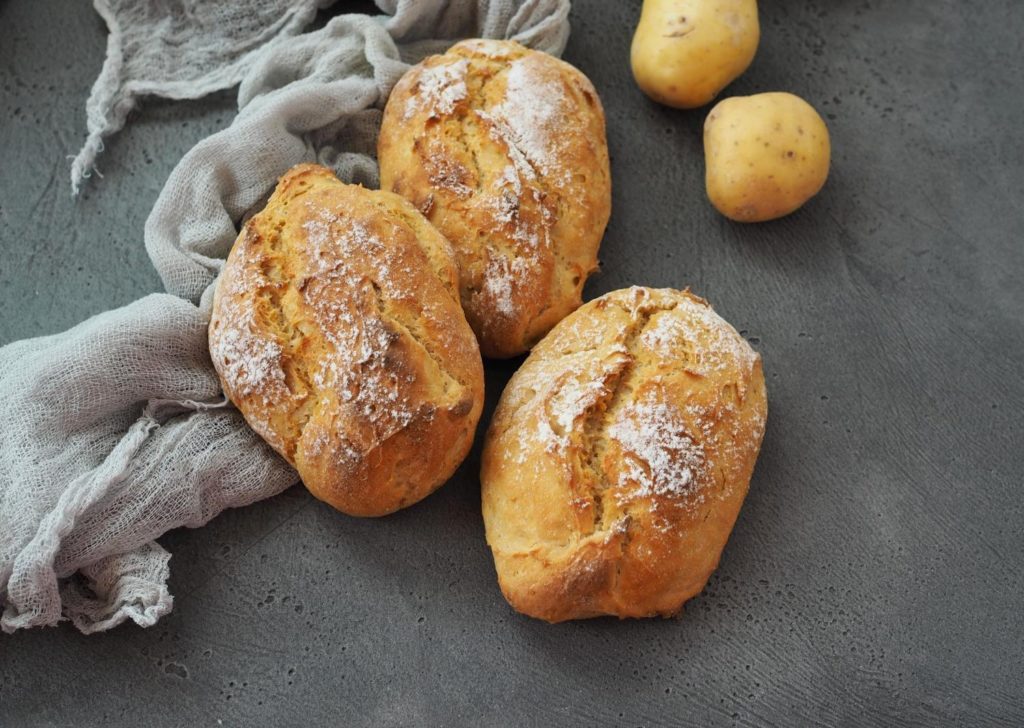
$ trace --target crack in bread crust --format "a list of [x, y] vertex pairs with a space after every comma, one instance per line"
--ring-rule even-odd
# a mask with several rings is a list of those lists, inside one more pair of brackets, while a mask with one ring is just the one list
[[635, 312], [630, 312], [632, 316], [631, 325], [622, 338], [621, 343], [627, 357], [626, 365], [614, 375], [614, 385], [605, 399], [591, 407], [582, 430], [585, 445], [581, 461], [595, 477], [597, 487], [593, 488], [591, 495], [595, 504], [595, 531], [608, 531], [610, 526], [605, 519], [603, 503], [603, 494], [610, 485], [606, 471], [601, 465], [601, 459], [607, 446], [607, 435], [601, 426], [606, 418], [619, 406], [625, 393], [629, 392], [636, 365], [634, 343], [646, 327], [654, 311], [643, 311], [638, 317]]
[[[480, 63], [484, 68], [469, 79], [472, 90], [466, 101], [440, 120], [452, 134], [444, 138], [463, 152], [464, 156], [472, 161], [475, 194], [482, 195], [488, 176], [480, 160], [485, 143], [503, 150], [505, 158], [525, 160], [531, 174], [526, 175], [513, 164], [518, 185], [526, 190], [517, 197], [511, 219], [500, 228], [511, 226], [516, 230], [511, 236], [501, 230], [480, 231], [479, 235], [462, 238], [463, 259], [471, 262], [502, 260], [505, 270], [525, 270], [515, 282], [520, 287], [543, 293], [524, 301], [517, 301], [515, 318], [511, 320], [498, 316], [477, 299], [487, 287], [467, 282], [461, 296], [463, 307], [470, 312], [482, 330], [493, 335], [525, 338], [532, 325], [550, 306], [547, 293], [551, 287], [550, 274], [555, 260], [564, 264], [564, 256], [557, 254], [550, 242], [550, 226], [546, 221], [554, 217], [550, 208], [551, 191], [542, 171], [532, 163], [515, 141], [487, 111], [492, 104], [488, 99], [488, 87], [508, 75], [509, 65], [488, 60]], [[427, 168], [432, 162], [434, 149], [420, 148], [421, 163]], [[524, 204], [537, 211], [523, 217]], [[533, 221], [538, 215], [542, 222], [538, 225]]]
[[612, 486], [602, 462], [608, 446], [608, 436], [604, 424], [622, 406], [627, 394], [631, 392], [637, 366], [635, 343], [642, 336], [654, 314], [674, 309], [677, 304], [662, 305], [652, 304], [639, 309], [626, 307], [613, 302], [631, 316], [630, 327], [623, 333], [620, 343], [627, 358], [623, 367], [614, 373], [612, 387], [606, 397], [595, 402], [587, 411], [582, 428], [582, 444], [578, 452], [580, 466], [590, 474], [591, 498], [593, 505], [593, 528], [590, 534], [616, 532], [619, 537], [619, 554], [608, 590], [613, 598], [617, 598], [622, 566], [631, 537], [631, 519], [629, 510], [615, 522], [609, 522], [609, 515], [604, 506], [604, 494]]
[[[254, 294], [255, 305], [260, 312], [272, 314], [265, 319], [271, 335], [281, 348], [281, 366], [285, 376], [285, 384], [290, 394], [288, 415], [282, 423], [286, 431], [281, 438], [283, 442], [283, 456], [294, 466], [296, 447], [311, 416], [313, 402], [309, 396], [313, 389], [309, 363], [299, 350], [305, 346], [324, 346], [326, 342], [313, 326], [302, 333], [292, 313], [285, 310], [289, 294], [298, 294], [290, 249], [282, 240], [283, 219], [278, 219], [270, 229], [270, 235], [261, 236], [255, 225], [246, 225], [241, 243], [243, 256], [257, 255], [258, 267], [265, 277], [265, 283], [257, 288]], [[312, 344], [306, 340], [310, 336], [318, 338]], [[260, 242], [259, 251], [251, 250]]]
[[[440, 374], [444, 379], [444, 393], [452, 392], [456, 393], [455, 402], [462, 398], [465, 383], [456, 378], [446, 367], [446, 362], [442, 359], [433, 343], [414, 328], [414, 321], [405, 322], [402, 317], [389, 310], [389, 306], [385, 299], [380, 295], [379, 287], [374, 286], [377, 293], [378, 311], [382, 319], [387, 321], [399, 334], [405, 336], [407, 342], [413, 344], [427, 357], [433, 362]], [[463, 379], [467, 378], [463, 375]]]

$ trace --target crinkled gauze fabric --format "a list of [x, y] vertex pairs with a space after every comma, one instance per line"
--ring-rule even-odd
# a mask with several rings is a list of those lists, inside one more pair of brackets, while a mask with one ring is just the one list
[[[230, 127], [198, 143], [173, 170], [145, 225], [146, 248], [167, 290], [95, 317], [62, 334], [17, 342], [0, 349], [0, 395], [6, 413], [0, 424], [0, 624], [5, 632], [71, 619], [83, 633], [106, 630], [128, 619], [148, 627], [172, 608], [167, 585], [169, 554], [153, 540], [172, 528], [201, 526], [222, 511], [272, 496], [298, 481], [295, 472], [251, 431], [237, 411], [225, 401], [207, 352], [206, 335], [214, 282], [236, 236], [239, 221], [267, 198], [279, 176], [296, 163], [317, 161], [334, 169], [341, 179], [376, 187], [377, 169], [373, 154], [382, 109], [392, 86], [410, 65], [464, 37], [510, 38], [558, 56], [568, 37], [569, 0], [376, 0], [385, 16], [338, 15], [320, 30], [279, 40], [281, 32], [312, 19], [312, 13], [268, 20], [270, 29], [248, 26], [251, 38], [233, 38], [238, 54], [217, 56], [218, 67], [199, 78], [199, 56], [222, 34], [200, 17], [190, 32], [187, 19], [161, 25], [151, 15], [133, 16], [125, 8], [140, 5], [126, 0], [96, 0], [113, 33], [107, 53], [146, 46], [130, 41], [164, 32], [218, 33], [204, 42], [188, 42], [181, 62], [198, 73], [165, 80], [132, 76], [148, 66], [109, 56], [103, 72], [120, 84], [105, 100], [117, 104], [139, 93], [192, 97], [239, 82], [239, 112]], [[94, 90], [89, 109], [90, 123], [108, 112]], [[199, 91], [183, 93], [191, 78], [198, 78]], [[247, 7], [262, 3], [237, 0], [232, 5]]]

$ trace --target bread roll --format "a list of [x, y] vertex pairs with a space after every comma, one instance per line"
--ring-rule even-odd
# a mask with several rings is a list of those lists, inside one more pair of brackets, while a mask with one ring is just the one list
[[246, 223], [231, 252], [217, 286], [209, 332], [210, 352], [224, 389], [252, 427], [295, 467], [312, 495], [351, 515], [379, 516], [409, 505], [428, 495], [450, 476], [469, 450], [482, 407], [483, 379], [480, 351], [458, 303], [456, 264], [449, 244], [408, 202], [396, 195], [341, 183], [327, 168], [302, 164], [283, 176], [265, 208]]
[[610, 176], [603, 109], [594, 87], [580, 71], [553, 57], [509, 41], [472, 40], [456, 44], [446, 54], [431, 57], [409, 71], [394, 88], [385, 110], [378, 148], [382, 187], [406, 196], [454, 244], [459, 261], [461, 302], [486, 357], [509, 357], [526, 351], [557, 322], [580, 305], [583, 284], [597, 265], [597, 251], [610, 214]]
[[487, 435], [481, 468], [483, 513], [502, 591], [515, 610], [552, 622], [605, 615], [624, 617], [668, 616], [678, 612], [685, 601], [699, 593], [716, 566], [748, 488], [765, 426], [766, 400], [760, 357], [704, 300], [685, 292], [634, 287], [604, 295], [566, 318], [539, 343], [505, 389]]

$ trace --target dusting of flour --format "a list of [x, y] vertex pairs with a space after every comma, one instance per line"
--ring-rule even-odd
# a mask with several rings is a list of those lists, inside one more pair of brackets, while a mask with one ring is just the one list
[[530, 260], [526, 258], [511, 258], [495, 256], [490, 259], [487, 265], [481, 292], [496, 313], [509, 318], [515, 317], [517, 310], [514, 296], [516, 288], [522, 284], [529, 272]]
[[[608, 430], [608, 434], [623, 450], [623, 469], [620, 476], [620, 483], [629, 497], [682, 496], [691, 493], [706, 468], [706, 457], [702, 446], [687, 433], [685, 423], [675, 409], [661, 402], [634, 402], [624, 407], [616, 421]], [[703, 496], [699, 494], [696, 500], [702, 500]]]
[[543, 74], [537, 72], [531, 59], [527, 57], [512, 61], [506, 74], [506, 89], [504, 101], [493, 109], [493, 117], [502, 123], [496, 127], [507, 137], [510, 147], [514, 147], [529, 163], [546, 175], [552, 176], [566, 172], [559, 162], [560, 156], [557, 142], [560, 125], [565, 123], [568, 115], [568, 103], [563, 89], [558, 82]]
[[450, 115], [458, 102], [464, 100], [467, 95], [466, 76], [468, 68], [468, 60], [462, 59], [453, 63], [424, 68], [418, 80], [419, 94], [410, 96], [406, 104], [404, 115], [405, 121], [411, 118], [420, 110], [425, 108], [431, 116]]
[[708, 306], [695, 301], [685, 300], [680, 302], [676, 308], [656, 314], [653, 325], [645, 329], [639, 338], [642, 344], [666, 360], [676, 359], [681, 349], [690, 349], [696, 358], [692, 364], [699, 373], [706, 375], [739, 366], [748, 371], [755, 365], [757, 355], [745, 340], [723, 319]]
[[[547, 366], [539, 367], [535, 370], [520, 370], [515, 384], [518, 389], [532, 391], [529, 406], [536, 411], [536, 429], [533, 434], [547, 453], [559, 456], [572, 444], [572, 436], [585, 416], [596, 404], [610, 395], [614, 381], [628, 363], [628, 353], [622, 346], [613, 346], [606, 350], [606, 356], [596, 364], [590, 351], [569, 355], [557, 361], [557, 369]], [[519, 465], [526, 464], [526, 448], [522, 448], [515, 460]]]
[[260, 331], [256, 323], [255, 301], [246, 293], [266, 287], [270, 283], [257, 266], [248, 264], [247, 248], [244, 244], [235, 255], [236, 273], [220, 302], [219, 327], [211, 340], [211, 356], [224, 380], [236, 395], [244, 397], [258, 395], [265, 404], [269, 404], [272, 398], [283, 386], [285, 375], [281, 365], [283, 349], [273, 337]]
[[244, 244], [235, 255], [236, 274], [224, 291], [219, 303], [218, 325], [210, 339], [210, 352], [211, 358], [232, 397], [252, 398], [256, 405], [246, 415], [253, 428], [279, 451], [283, 446], [281, 439], [270, 427], [266, 409], [289, 395], [282, 363], [284, 349], [273, 336], [261, 330], [256, 321], [256, 301], [249, 294], [270, 284], [256, 265], [249, 265], [246, 256], [247, 250]]
[[[388, 365], [387, 354], [399, 337], [376, 313], [374, 285], [389, 299], [406, 298], [416, 295], [398, 282], [401, 262], [376, 234], [360, 221], [326, 210], [321, 210], [304, 224], [308, 266], [315, 279], [303, 288], [304, 301], [311, 308], [320, 331], [332, 346], [323, 356], [312, 377], [316, 387], [335, 390], [340, 401], [353, 410], [372, 427], [375, 441], [363, 443], [363, 448], [370, 447], [408, 426], [420, 408], [406, 394], [413, 375]], [[324, 443], [311, 443], [311, 450], [315, 451]], [[349, 454], [360, 454], [358, 447]]]

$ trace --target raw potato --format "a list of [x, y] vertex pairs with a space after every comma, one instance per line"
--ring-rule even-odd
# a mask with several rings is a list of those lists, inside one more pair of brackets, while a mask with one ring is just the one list
[[776, 92], [725, 99], [714, 107], [705, 121], [704, 132], [707, 194], [713, 205], [725, 216], [740, 222], [757, 222], [775, 219], [790, 214], [819, 192], [828, 177], [830, 158], [830, 141], [827, 127], [815, 109], [802, 99], [789, 93]]
[[695, 108], [708, 104], [730, 83], [746, 70], [754, 58], [760, 37], [756, 0], [645, 0], [632, 44], [631, 61], [634, 76], [641, 89], [656, 102], [679, 108]]

